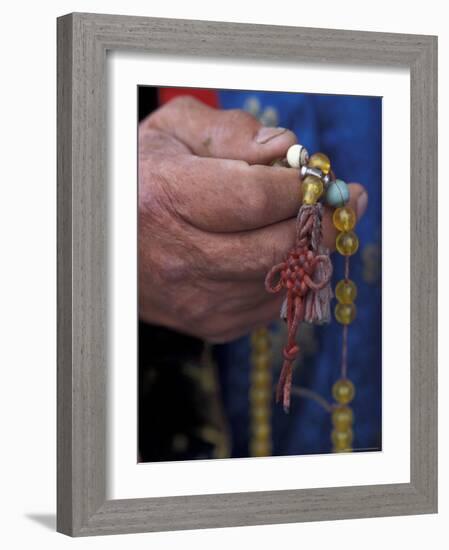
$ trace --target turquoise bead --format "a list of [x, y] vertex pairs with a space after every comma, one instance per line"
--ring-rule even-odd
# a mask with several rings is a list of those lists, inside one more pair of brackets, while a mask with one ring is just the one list
[[336, 179], [335, 181], [331, 182], [326, 192], [326, 201], [329, 205], [337, 208], [342, 207], [349, 201], [349, 187], [344, 181], [340, 179]]

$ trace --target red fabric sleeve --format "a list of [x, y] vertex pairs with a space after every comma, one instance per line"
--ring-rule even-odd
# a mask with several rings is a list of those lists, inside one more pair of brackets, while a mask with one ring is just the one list
[[185, 95], [192, 96], [206, 104], [212, 107], [218, 108], [218, 95], [215, 90], [187, 88], [160, 87], [158, 91], [159, 97], [159, 104], [162, 105], [174, 98]]

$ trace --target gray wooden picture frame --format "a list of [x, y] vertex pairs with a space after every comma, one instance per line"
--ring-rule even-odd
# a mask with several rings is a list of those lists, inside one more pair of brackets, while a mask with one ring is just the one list
[[[57, 531], [74, 536], [219, 527], [430, 513], [437, 511], [437, 37], [429, 36], [242, 24], [75, 13], [58, 18], [58, 282]], [[108, 49], [234, 59], [242, 58], [409, 67], [411, 76], [411, 336], [411, 478], [409, 483], [377, 485], [117, 500], [106, 500], [106, 415], [107, 345], [107, 248], [106, 107], [106, 53]]]

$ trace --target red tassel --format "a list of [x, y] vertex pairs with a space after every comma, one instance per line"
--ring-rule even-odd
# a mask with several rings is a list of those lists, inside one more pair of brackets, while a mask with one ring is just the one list
[[[299, 324], [303, 321], [318, 323], [328, 322], [330, 315], [330, 300], [332, 296], [329, 282], [332, 274], [332, 267], [328, 250], [321, 246], [321, 228], [322, 204], [300, 206], [297, 221], [297, 234], [295, 248], [289, 252], [285, 261], [276, 265], [270, 270], [265, 279], [265, 287], [268, 292], [275, 293], [283, 289], [287, 289], [287, 295], [281, 311], [281, 316], [286, 320], [288, 329], [288, 339], [283, 351], [284, 360], [276, 391], [276, 401], [279, 402], [282, 398], [284, 410], [288, 412], [290, 407], [291, 389], [294, 362], [299, 352], [299, 347], [296, 342], [296, 337]], [[278, 280], [274, 282], [277, 276]]]

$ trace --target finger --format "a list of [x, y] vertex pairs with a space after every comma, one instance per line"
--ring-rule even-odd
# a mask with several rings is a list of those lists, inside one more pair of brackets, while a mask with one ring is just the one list
[[159, 183], [160, 190], [170, 197], [169, 205], [179, 217], [190, 225], [202, 231], [224, 233], [250, 230], [278, 222], [296, 215], [300, 202], [300, 183], [297, 171], [287, 168], [256, 165], [252, 166], [240, 161], [212, 159], [186, 155], [178, 157], [177, 162], [170, 162], [164, 157], [141, 159], [139, 166], [139, 180], [142, 187], [148, 182]]
[[185, 144], [195, 154], [200, 156], [239, 160], [243, 160], [251, 164], [267, 164], [276, 159], [285, 156], [287, 149], [298, 140], [294, 133], [284, 128], [276, 128], [264, 127], [255, 117], [244, 111], [236, 109], [230, 110], [214, 109], [189, 96], [182, 96], [171, 101], [153, 113], [144, 121], [144, 125], [169, 133]]

